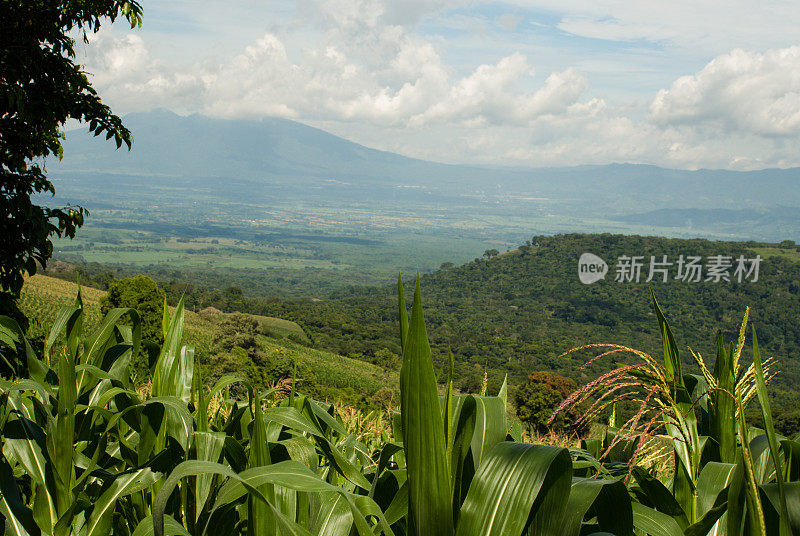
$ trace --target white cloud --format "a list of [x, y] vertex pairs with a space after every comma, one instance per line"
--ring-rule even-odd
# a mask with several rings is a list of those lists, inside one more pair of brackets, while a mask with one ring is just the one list
[[194, 74], [178, 70], [172, 70], [151, 55], [142, 37], [136, 34], [129, 34], [117, 39], [110, 31], [102, 30], [97, 34], [92, 36], [87, 48], [86, 69], [90, 74], [93, 85], [100, 90], [103, 98], [115, 104], [115, 108], [125, 112], [147, 109], [160, 105], [172, 107], [177, 110], [184, 111], [196, 108], [189, 103], [202, 101], [205, 87], [202, 81]]
[[[641, 39], [683, 49], [691, 54], [715, 56], [738, 47], [754, 50], [785, 47], [789, 43], [797, 41], [796, 21], [800, 18], [800, 2], [773, 0], [761, 2], [746, 0], [730, 0], [723, 2], [700, 0], [672, 0], [668, 2], [655, 2], [620, 0], [601, 2], [590, 0], [561, 0], [557, 9], [562, 21], [558, 25], [563, 31], [579, 36], [616, 41], [631, 41]], [[546, 0], [511, 0], [511, 5], [553, 13], [553, 3]]]
[[222, 117], [245, 117], [272, 115], [320, 120], [363, 120], [385, 125], [420, 127], [430, 123], [499, 124], [527, 124], [541, 115], [565, 113], [589, 86], [586, 77], [572, 68], [549, 75], [540, 87], [528, 91], [534, 71], [524, 55], [517, 53], [502, 58], [495, 64], [478, 65], [470, 74], [459, 77], [452, 68], [445, 64], [431, 43], [408, 35], [401, 35], [391, 58], [378, 70], [370, 70], [359, 57], [352, 58], [334, 44], [304, 50], [300, 61], [292, 61], [284, 43], [275, 34], [267, 34], [222, 65], [197, 65], [190, 69], [171, 69], [153, 60], [138, 35], [120, 39], [102, 35], [97, 44], [98, 51], [90, 68], [96, 75], [98, 87], [116, 99], [124, 100], [129, 104], [174, 107], [192, 95], [196, 111]]
[[[94, 85], [117, 112], [128, 112], [160, 107], [230, 118], [286, 117], [317, 125], [366, 145], [439, 161], [535, 165], [567, 165], [619, 161], [652, 163], [681, 168], [709, 167], [746, 168], [800, 165], [794, 150], [800, 137], [800, 46], [790, 46], [761, 53], [729, 48], [691, 75], [667, 78], [637, 104], [622, 100], [612, 92], [599, 88], [591, 71], [571, 63], [543, 68], [536, 55], [506, 48], [496, 53], [480, 50], [484, 61], [469, 63], [470, 55], [453, 56], [444, 37], [418, 33], [416, 25], [454, 3], [417, 1], [406, 4], [384, 0], [304, 0], [298, 11], [316, 31], [268, 31], [222, 61], [208, 59], [191, 64], [172, 65], [152, 51], [146, 33], [121, 36], [102, 30], [87, 49], [87, 69], [95, 74]], [[615, 40], [659, 40], [674, 46], [702, 43], [713, 48], [724, 42], [715, 25], [692, 17], [683, 30], [675, 21], [691, 12], [691, 2], [675, 3], [674, 12], [649, 10], [638, 4], [613, 2], [603, 6], [576, 0], [566, 0], [560, 27], [575, 34]], [[518, 12], [507, 4], [495, 16], [474, 15], [512, 31], [520, 22], [517, 17], [503, 19], [503, 13]], [[698, 3], [698, 17], [708, 16], [710, 6]], [[539, 2], [519, 0], [518, 8], [538, 6]], [[768, 10], [753, 21], [760, 24], [772, 16]], [[489, 37], [481, 36], [479, 45], [491, 44]], [[619, 84], [636, 85], [626, 79]]]
[[417, 126], [434, 121], [461, 122], [475, 126], [489, 124], [512, 125], [528, 125], [538, 117], [549, 114], [564, 114], [588, 87], [586, 77], [573, 69], [549, 75], [542, 87], [531, 93], [523, 93], [518, 90], [518, 83], [522, 78], [535, 74], [524, 56], [517, 53], [501, 59], [496, 65], [481, 65], [471, 74], [456, 82], [450, 89], [446, 97], [433, 105], [424, 113], [412, 119], [411, 124]]
[[675, 81], [670, 88], [659, 91], [650, 107], [651, 118], [656, 122], [664, 124], [679, 124], [710, 125], [724, 131], [734, 129], [757, 135], [770, 136], [800, 135], [800, 45], [784, 49], [774, 50], [761, 54], [736, 50], [716, 58], [695, 75], [682, 77]]

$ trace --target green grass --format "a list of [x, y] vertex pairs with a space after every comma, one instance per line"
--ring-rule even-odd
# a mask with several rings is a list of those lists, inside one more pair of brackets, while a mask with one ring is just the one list
[[800, 262], [800, 252], [795, 248], [767, 247], [753, 247], [752, 250], [766, 259], [775, 256], [787, 259], [793, 262]]

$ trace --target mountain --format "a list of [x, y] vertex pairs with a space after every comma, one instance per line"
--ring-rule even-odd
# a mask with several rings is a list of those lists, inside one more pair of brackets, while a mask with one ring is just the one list
[[142, 175], [170, 176], [219, 177], [244, 179], [305, 178], [353, 178], [386, 180], [425, 176], [454, 179], [466, 173], [485, 174], [485, 170], [427, 162], [365, 147], [304, 124], [280, 118], [267, 118], [255, 121], [215, 119], [199, 115], [181, 116], [165, 110], [157, 110], [152, 112], [128, 114], [123, 120], [134, 136], [134, 151], [117, 150], [101, 138], [93, 139], [80, 129], [69, 131], [65, 145], [65, 157], [58, 169], [65, 171], [84, 171]]
[[[112, 243], [118, 243], [122, 230], [150, 233], [150, 238], [223, 237], [254, 241], [258, 237], [289, 237], [275, 246], [292, 248], [316, 258], [353, 265], [352, 249], [317, 247], [312, 240], [297, 237], [325, 236], [325, 240], [358, 240], [373, 257], [363, 265], [365, 271], [386, 259], [393, 267], [416, 265], [431, 270], [444, 261], [463, 262], [487, 249], [518, 243], [531, 235], [565, 232], [601, 232], [731, 240], [800, 240], [800, 169], [769, 169], [744, 172], [720, 170], [672, 170], [649, 165], [617, 164], [555, 168], [499, 168], [435, 163], [368, 148], [306, 125], [285, 119], [229, 120], [159, 111], [127, 115], [124, 120], [135, 138], [132, 152], [116, 149], [102, 138], [93, 138], [80, 129], [67, 133], [63, 161], [48, 163], [58, 196], [41, 202], [81, 204], [91, 210], [90, 226], [110, 230]], [[145, 245], [128, 232], [128, 253]], [[375, 239], [384, 243], [384, 250], [366, 249]], [[134, 259], [139, 265], [150, 260]], [[87, 253], [87, 261], [98, 259]]]
[[656, 210], [661, 208], [734, 209], [778, 206], [800, 207], [800, 169], [771, 169], [745, 172], [718, 170], [671, 170], [648, 165], [619, 164], [557, 168], [509, 169], [435, 163], [368, 148], [306, 125], [285, 119], [237, 120], [216, 119], [199, 115], [181, 116], [165, 110], [126, 115], [124, 121], [135, 138], [133, 151], [118, 150], [101, 138], [94, 139], [80, 129], [69, 131], [65, 144], [65, 158], [54, 170], [64, 172], [93, 172], [146, 176], [244, 179], [296, 183], [297, 179], [350, 181], [359, 186], [389, 183], [395, 186], [416, 186], [453, 195], [471, 194], [496, 197], [524, 195], [550, 197], [591, 212], [617, 213], [620, 208], [633, 207]]

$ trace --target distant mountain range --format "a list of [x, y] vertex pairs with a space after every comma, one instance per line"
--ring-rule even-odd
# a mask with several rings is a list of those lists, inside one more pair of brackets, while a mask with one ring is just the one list
[[60, 169], [168, 176], [225, 177], [244, 179], [260, 179], [282, 177], [365, 177], [385, 179], [403, 177], [425, 169], [426, 173], [447, 170], [449, 166], [434, 164], [364, 147], [315, 128], [285, 119], [273, 118], [251, 121], [215, 119], [199, 115], [181, 116], [165, 110], [157, 110], [149, 113], [135, 113], [124, 116], [124, 122], [134, 135], [134, 149], [129, 153], [116, 149], [101, 138], [93, 139], [80, 129], [69, 132], [65, 145], [65, 156]]
[[[614, 231], [651, 229], [654, 234], [686, 235], [696, 231], [701, 236], [775, 239], [800, 237], [800, 224], [796, 217], [800, 208], [800, 168], [741, 172], [721, 170], [674, 170], [645, 165], [621, 164], [559, 168], [496, 168], [435, 163], [368, 148], [306, 125], [284, 119], [240, 120], [216, 119], [198, 115], [182, 116], [164, 110], [126, 115], [124, 121], [136, 139], [132, 151], [117, 150], [102, 138], [93, 138], [81, 129], [67, 133], [64, 161], [48, 165], [55, 176], [67, 177], [75, 187], [80, 176], [113, 174], [127, 176], [126, 185], [135, 185], [139, 179], [148, 189], [157, 177], [172, 178], [176, 185], [197, 185], [224, 190], [225, 180], [292, 189], [301, 197], [307, 187], [330, 188], [333, 183], [348, 187], [338, 201], [364, 202], [397, 197], [400, 190], [407, 206], [434, 200], [442, 210], [472, 202], [485, 205], [515, 203], [514, 214], [534, 206], [539, 215], [554, 215], [576, 221], [616, 221]], [[233, 193], [246, 201], [247, 188], [239, 188]], [[578, 225], [565, 230], [601, 230]]]

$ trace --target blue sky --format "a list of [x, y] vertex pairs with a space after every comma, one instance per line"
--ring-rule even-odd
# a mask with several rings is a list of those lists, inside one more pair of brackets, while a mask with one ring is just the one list
[[796, 149], [800, 138], [800, 2], [683, 1], [653, 2], [564, 0], [558, 3], [533, 0], [486, 2], [450, 0], [342, 0], [254, 1], [162, 0], [144, 4], [144, 28], [132, 31], [120, 24], [102, 30], [84, 50], [83, 60], [101, 94], [115, 110], [124, 113], [163, 107], [177, 111], [240, 119], [279, 116], [310, 124], [372, 147], [443, 162], [542, 166], [623, 162], [651, 163], [668, 167], [745, 169], [800, 166]]

